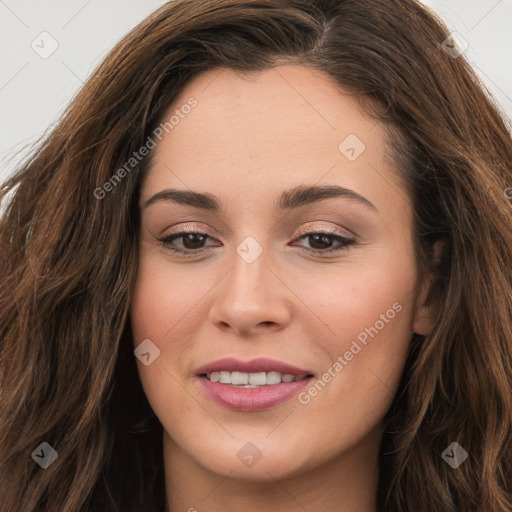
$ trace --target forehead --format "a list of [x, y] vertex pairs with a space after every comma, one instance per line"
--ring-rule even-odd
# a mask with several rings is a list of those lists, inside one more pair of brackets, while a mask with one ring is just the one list
[[[242, 202], [252, 192], [259, 197], [273, 195], [301, 184], [335, 184], [354, 189], [363, 195], [375, 196], [374, 188], [397, 187], [395, 172], [388, 167], [384, 127], [362, 112], [356, 98], [342, 89], [327, 75], [319, 71], [292, 64], [285, 64], [261, 72], [241, 74], [224, 68], [208, 71], [190, 81], [163, 116], [164, 123], [173, 117], [172, 128], [165, 132], [156, 147], [151, 169], [144, 185], [148, 195], [167, 185], [209, 191], [219, 197], [226, 191], [235, 192]], [[193, 98], [194, 108], [184, 108]]]
[[[283, 65], [264, 71], [241, 75], [230, 69], [211, 70], [195, 78], [174, 101], [164, 118], [169, 118], [183, 107], [191, 96], [197, 100], [197, 105], [174, 126], [165, 146], [179, 146], [186, 150], [193, 144], [196, 151], [208, 146], [208, 150], [215, 152], [210, 156], [235, 156], [239, 153], [234, 151], [237, 145], [245, 156], [254, 157], [277, 150], [274, 156], [285, 153], [288, 158], [299, 158], [303, 152], [317, 148], [326, 149], [336, 157], [340, 156], [338, 145], [347, 135], [352, 134], [369, 143], [378, 142], [379, 130], [370, 135], [377, 122], [363, 115], [355, 98], [342, 90], [326, 75], [316, 70], [295, 65]], [[194, 130], [198, 130], [192, 140], [190, 135]], [[229, 139], [218, 142], [228, 134]], [[229, 152], [225, 151], [229, 144]]]

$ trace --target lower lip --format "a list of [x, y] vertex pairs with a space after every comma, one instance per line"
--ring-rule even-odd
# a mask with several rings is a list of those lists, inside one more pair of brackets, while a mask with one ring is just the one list
[[218, 404], [232, 410], [250, 412], [266, 410], [281, 404], [285, 402], [297, 394], [311, 383], [312, 377], [307, 378], [300, 381], [288, 383], [282, 383], [274, 385], [268, 385], [255, 388], [242, 388], [210, 381], [205, 377], [199, 377], [200, 384], [208, 396]]

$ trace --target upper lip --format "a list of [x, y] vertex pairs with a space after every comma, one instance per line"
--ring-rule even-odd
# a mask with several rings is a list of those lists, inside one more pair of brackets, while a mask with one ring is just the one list
[[313, 372], [307, 369], [302, 369], [278, 360], [263, 357], [245, 361], [231, 357], [227, 357], [213, 361], [202, 366], [196, 370], [196, 374], [200, 375], [218, 371], [243, 372], [247, 373], [270, 372], [274, 371], [283, 374], [290, 374], [296, 376], [302, 376], [313, 375]]

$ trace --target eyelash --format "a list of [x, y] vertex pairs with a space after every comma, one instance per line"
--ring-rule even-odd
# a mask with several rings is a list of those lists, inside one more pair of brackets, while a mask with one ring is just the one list
[[[302, 233], [296, 240], [301, 240], [301, 239], [316, 235], [321, 235], [329, 237], [334, 241], [341, 243], [342, 245], [336, 248], [323, 250], [302, 248], [303, 251], [315, 255], [325, 254], [337, 252], [345, 250], [349, 250], [350, 246], [356, 244], [356, 239], [337, 234], [336, 230], [328, 231], [321, 231], [310, 231]], [[166, 249], [186, 257], [190, 257], [199, 255], [203, 253], [207, 250], [206, 248], [194, 250], [184, 250], [167, 246], [176, 239], [182, 238], [186, 235], [191, 234], [196, 234], [208, 238], [212, 238], [207, 234], [200, 231], [190, 230], [192, 231], [181, 231], [160, 239], [158, 239]]]

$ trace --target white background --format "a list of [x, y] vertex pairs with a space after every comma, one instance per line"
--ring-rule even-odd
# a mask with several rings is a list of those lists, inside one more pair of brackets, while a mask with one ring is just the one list
[[[54, 125], [65, 107], [88, 76], [118, 40], [150, 13], [163, 4], [163, 0], [0, 0], [0, 183], [4, 181], [15, 165], [29, 150], [29, 146]], [[495, 96], [505, 116], [512, 119], [512, 0], [424, 0], [424, 2], [441, 16], [451, 30], [458, 32], [470, 44], [464, 54]], [[58, 49], [46, 59], [41, 58], [30, 46], [38, 43], [41, 32], [48, 32], [58, 43]]]

